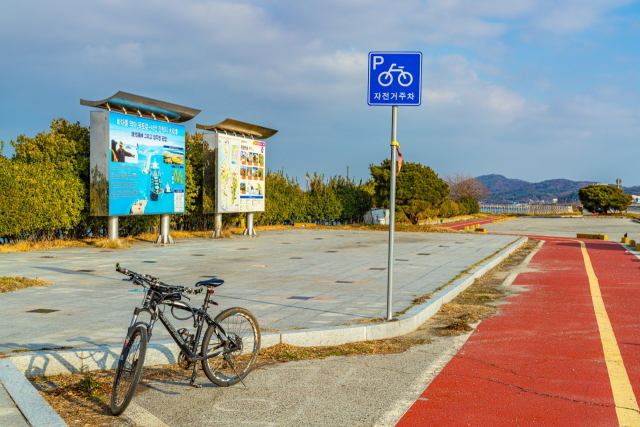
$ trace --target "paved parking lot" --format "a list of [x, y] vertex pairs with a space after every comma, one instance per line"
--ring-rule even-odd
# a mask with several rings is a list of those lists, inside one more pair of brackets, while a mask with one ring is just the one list
[[[198, 238], [178, 240], [176, 245], [160, 246], [148, 243], [138, 243], [128, 250], [103, 250], [91, 248], [74, 248], [22, 253], [3, 254], [0, 275], [34, 277], [53, 282], [53, 286], [33, 288], [11, 293], [0, 294], [0, 353], [16, 350], [120, 344], [134, 308], [143, 294], [113, 269], [117, 261], [129, 269], [161, 277], [167, 283], [189, 285], [215, 275], [227, 281], [217, 289], [215, 296], [221, 309], [241, 305], [256, 314], [262, 328], [270, 330], [323, 327], [347, 324], [363, 319], [382, 317], [386, 315], [387, 259], [387, 232], [327, 230], [287, 230], [261, 233], [258, 238], [240, 237], [214, 240]], [[402, 310], [411, 304], [414, 296], [429, 293], [472, 265], [490, 256], [517, 239], [512, 236], [459, 234], [396, 233], [393, 311]], [[152, 341], [168, 340], [169, 336], [163, 328], [157, 327]], [[199, 304], [201, 296], [195, 296], [192, 302]], [[32, 310], [56, 310], [45, 314]]]

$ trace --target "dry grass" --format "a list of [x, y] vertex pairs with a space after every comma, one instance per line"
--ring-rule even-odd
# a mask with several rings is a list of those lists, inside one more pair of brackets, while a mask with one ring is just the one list
[[90, 244], [82, 240], [50, 240], [52, 241], [20, 242], [13, 244], [0, 244], [0, 253], [23, 252], [54, 249], [60, 248], [77, 247], [90, 246]]
[[27, 288], [51, 285], [52, 283], [43, 280], [37, 279], [33, 279], [21, 277], [0, 277], [0, 293], [11, 292]]
[[95, 245], [96, 247], [104, 249], [124, 249], [129, 248], [132, 246], [130, 242], [124, 241], [124, 242], [120, 239], [113, 241], [107, 239], [103, 239], [103, 240], [96, 242]]
[[[45, 399], [70, 427], [112, 427], [118, 425], [128, 425], [124, 421], [112, 415], [109, 408], [110, 397], [114, 375], [114, 370], [93, 372], [86, 374], [73, 374], [31, 379], [31, 381]], [[144, 383], [171, 378], [177, 369], [177, 365], [170, 365], [160, 368], [146, 368], [143, 372], [144, 378], [141, 379], [140, 388], [144, 388]]]
[[349, 343], [337, 346], [313, 347], [298, 347], [283, 343], [261, 350], [259, 358], [261, 365], [275, 363], [281, 363], [295, 360], [314, 359], [321, 359], [334, 356], [347, 356], [368, 355], [402, 353], [413, 346], [432, 342], [432, 340], [426, 339], [405, 340], [398, 338], [384, 340], [356, 342], [357, 343]]
[[[75, 247], [95, 247], [105, 249], [128, 249], [136, 242], [154, 242], [159, 235], [154, 233], [142, 233], [134, 236], [120, 237], [115, 243], [105, 238], [61, 239], [46, 241], [38, 241], [20, 242], [13, 244], [0, 244], [0, 253], [24, 252]], [[260, 226], [255, 227], [256, 232], [302, 229], [342, 230], [389, 231], [389, 225], [367, 225], [363, 224], [328, 226], [310, 223], [297, 223], [293, 225], [282, 225]], [[459, 231], [436, 227], [432, 225], [412, 225], [408, 223], [397, 223], [395, 229], [400, 232], [462, 233]], [[174, 230], [169, 233], [173, 239], [197, 238], [211, 238], [212, 230], [204, 231], [180, 231]], [[235, 227], [223, 229], [223, 238], [231, 238], [243, 232], [245, 228]]]

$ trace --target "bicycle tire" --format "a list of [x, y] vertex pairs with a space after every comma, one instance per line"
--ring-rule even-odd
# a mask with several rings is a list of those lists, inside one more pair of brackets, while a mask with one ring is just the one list
[[[384, 72], [383, 72], [378, 75], [378, 82], [381, 86], [385, 87], [391, 85], [393, 82], [393, 75], [388, 71]], [[384, 80], [388, 80], [388, 82], [387, 83], [383, 83], [383, 75], [387, 77], [384, 77]]]
[[[413, 75], [408, 72], [402, 72], [398, 77], [398, 82], [401, 86], [406, 87], [410, 85], [413, 81]], [[409, 80], [408, 81], [407, 83], [403, 83], [403, 77], [405, 77]]]
[[[258, 322], [254, 315], [246, 309], [236, 307], [223, 311], [216, 316], [215, 321], [221, 325], [228, 337], [241, 346], [239, 350], [215, 357], [202, 360], [203, 370], [210, 381], [219, 386], [227, 387], [237, 383], [248, 375], [256, 361], [260, 347], [261, 337]], [[216, 333], [215, 325], [209, 325], [204, 336], [201, 351], [203, 356], [212, 352], [217, 351], [225, 345]], [[229, 360], [234, 366], [229, 365]]]
[[139, 325], [134, 328], [132, 333], [125, 342], [118, 364], [113, 384], [111, 396], [110, 409], [113, 415], [120, 415], [128, 406], [133, 396], [139, 381], [144, 363], [148, 338], [146, 326]]

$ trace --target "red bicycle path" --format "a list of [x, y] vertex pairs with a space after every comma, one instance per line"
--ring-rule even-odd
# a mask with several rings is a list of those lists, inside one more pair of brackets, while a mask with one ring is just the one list
[[[598, 325], [581, 247], [578, 239], [545, 237], [534, 237], [545, 241], [528, 265], [526, 271], [519, 274], [513, 283], [520, 291], [517, 295], [507, 298], [499, 313], [481, 322], [458, 353], [433, 380], [396, 425], [400, 427], [435, 425], [448, 426], [620, 426]], [[618, 243], [582, 239], [600, 286], [602, 297], [633, 392], [637, 400], [640, 387], [640, 329], [638, 325], [638, 310], [640, 306], [639, 277], [640, 260]]]
[[469, 225], [482, 225], [492, 223], [497, 219], [505, 218], [504, 217], [496, 217], [492, 217], [480, 219], [468, 220], [458, 222], [439, 224], [435, 227], [447, 228], [456, 230], [460, 230]]

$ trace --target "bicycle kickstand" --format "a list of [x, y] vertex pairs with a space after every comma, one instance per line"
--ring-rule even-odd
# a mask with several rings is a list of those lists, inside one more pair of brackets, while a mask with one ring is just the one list
[[235, 366], [228, 355], [225, 355], [225, 359], [227, 363], [231, 366], [235, 373], [239, 378], [242, 384], [245, 388], [245, 390], [248, 390], [248, 388], [238, 373], [235, 367]]
[[189, 385], [192, 387], [196, 388], [200, 388], [203, 386], [196, 384], [195, 385], [195, 381], [198, 370], [198, 363], [194, 361], [194, 365], [192, 374]]

